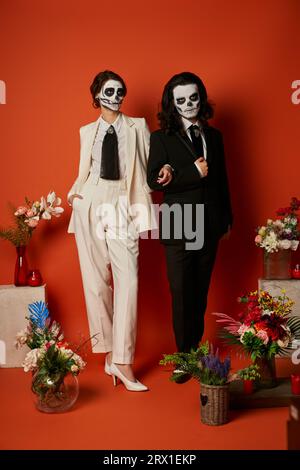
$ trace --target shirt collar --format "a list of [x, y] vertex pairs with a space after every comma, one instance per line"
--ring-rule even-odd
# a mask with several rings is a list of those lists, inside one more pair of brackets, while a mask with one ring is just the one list
[[119, 113], [115, 121], [112, 123], [111, 124], [105, 121], [101, 115], [100, 117], [99, 124], [101, 129], [102, 129], [106, 132], [111, 125], [115, 128], [116, 133], [118, 133], [120, 130], [122, 123], [123, 119], [122, 118], [122, 113]]
[[184, 130], [186, 132], [188, 128], [192, 125], [197, 125], [200, 129], [200, 131], [202, 127], [200, 122], [199, 120], [195, 123], [194, 124], [189, 120], [185, 118], [182, 116], [181, 115], [181, 119]]

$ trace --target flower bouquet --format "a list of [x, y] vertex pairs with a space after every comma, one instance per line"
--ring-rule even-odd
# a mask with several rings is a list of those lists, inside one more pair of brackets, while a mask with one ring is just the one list
[[299, 222], [297, 213], [300, 207], [300, 200], [293, 196], [289, 207], [278, 209], [276, 213], [276, 220], [268, 219], [266, 224], [257, 228], [257, 234], [255, 238], [256, 245], [264, 249], [264, 278], [269, 279], [285, 279], [291, 277], [291, 250], [294, 251], [298, 249], [300, 233], [298, 227]]
[[[207, 342], [203, 344], [200, 344], [198, 349], [189, 353], [178, 352], [170, 355], [164, 355], [164, 357], [160, 362], [161, 365], [173, 364], [184, 373], [189, 374], [200, 383], [201, 387], [200, 399], [201, 419], [204, 424], [215, 425], [225, 424], [228, 420], [229, 392], [229, 382], [235, 380], [235, 376], [230, 374], [231, 363], [229, 356], [222, 361], [219, 356], [218, 349], [215, 353], [212, 346]], [[170, 380], [175, 380], [172, 375]]]
[[46, 198], [42, 196], [40, 201], [31, 201], [25, 196], [25, 205], [20, 206], [17, 208], [13, 207], [14, 226], [5, 229], [0, 227], [0, 238], [10, 241], [16, 248], [18, 257], [15, 268], [15, 278], [14, 282], [16, 286], [27, 285], [27, 280], [28, 270], [26, 256], [26, 248], [31, 238], [34, 231], [41, 220], [50, 220], [52, 216], [59, 217], [64, 210], [60, 205], [62, 200], [58, 197], [57, 197], [54, 191], [50, 191]]
[[297, 316], [292, 316], [291, 312], [294, 302], [286, 296], [285, 291], [279, 296], [271, 296], [267, 291], [254, 291], [238, 299], [239, 303], [244, 307], [236, 319], [223, 313], [212, 313], [219, 318], [216, 320], [223, 328], [221, 334], [229, 344], [237, 346], [242, 351], [249, 355], [253, 361], [261, 367], [261, 371], [262, 379], [268, 380], [265, 376], [268, 369], [270, 383], [274, 384], [275, 378], [275, 355], [290, 355], [293, 350], [292, 341], [300, 338], [300, 318]]
[[50, 191], [46, 198], [42, 196], [40, 201], [36, 200], [31, 202], [26, 196], [25, 201], [26, 205], [24, 205], [14, 208], [13, 207], [15, 227], [11, 227], [7, 229], [0, 228], [0, 238], [7, 240], [17, 247], [27, 245], [32, 235], [34, 230], [38, 225], [41, 219], [46, 220], [50, 220], [52, 216], [59, 217], [64, 210], [60, 205], [62, 200], [58, 197], [57, 197], [54, 191]]
[[32, 385], [32, 390], [37, 397], [36, 405], [39, 410], [47, 412], [58, 412], [65, 411], [71, 407], [75, 402], [78, 396], [78, 383], [76, 377], [85, 368], [85, 363], [81, 357], [76, 353], [81, 345], [74, 351], [70, 348], [68, 344], [64, 339], [64, 335], [59, 324], [55, 321], [51, 321], [46, 304], [42, 301], [31, 303], [28, 307], [30, 315], [28, 319], [29, 321], [26, 329], [19, 332], [16, 337], [15, 347], [19, 348], [26, 344], [30, 349], [26, 356], [22, 365], [25, 372], [31, 371], [33, 376]]

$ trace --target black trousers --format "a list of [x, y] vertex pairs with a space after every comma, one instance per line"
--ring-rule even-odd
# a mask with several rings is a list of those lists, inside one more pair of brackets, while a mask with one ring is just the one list
[[178, 351], [183, 352], [190, 352], [191, 348], [196, 349], [203, 336], [204, 328], [204, 317], [207, 305], [207, 299], [211, 276], [216, 256], [218, 245], [218, 239], [206, 236], [203, 247], [199, 250], [185, 250], [185, 243], [179, 244], [173, 244], [165, 245], [168, 278], [172, 299], [173, 327]]

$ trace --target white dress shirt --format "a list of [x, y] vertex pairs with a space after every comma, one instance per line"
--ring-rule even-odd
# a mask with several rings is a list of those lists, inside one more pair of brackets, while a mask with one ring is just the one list
[[[200, 135], [202, 140], [203, 146], [203, 156], [206, 161], [207, 157], [207, 148], [204, 134], [200, 120], [195, 123], [193, 123], [189, 120], [181, 116], [181, 118], [184, 130], [191, 141], [192, 141], [189, 128], [190, 126], [195, 125], [199, 127]], [[200, 174], [202, 178], [203, 176], [202, 172], [201, 170], [197, 164], [195, 162], [196, 167]], [[172, 170], [173, 170], [171, 166], [168, 163], [163, 166], [168, 167]]]
[[102, 143], [108, 129], [111, 125], [113, 126], [117, 135], [118, 142], [119, 164], [120, 175], [120, 179], [124, 179], [126, 176], [126, 147], [124, 126], [123, 117], [122, 113], [119, 114], [115, 121], [111, 124], [105, 121], [102, 116], [100, 117], [98, 130], [97, 133], [92, 150], [92, 161], [90, 173], [98, 175], [99, 177], [100, 173], [101, 164], [102, 148]]
[[197, 123], [192, 123], [191, 121], [183, 117], [181, 117], [183, 127], [186, 133], [190, 140], [192, 140], [191, 137], [189, 128], [191, 127], [189, 126], [195, 125], [199, 127], [201, 139], [202, 139], [203, 147], [203, 151], [204, 155], [203, 156], [206, 161], [207, 157], [207, 150], [206, 143], [202, 127], [200, 121], [195, 122]]
[[[189, 128], [191, 127], [189, 126], [195, 125], [199, 127], [201, 139], [202, 139], [203, 147], [203, 156], [206, 161], [207, 157], [207, 148], [205, 138], [200, 120], [195, 123], [193, 123], [189, 120], [181, 116], [183, 127], [187, 135], [191, 141], [192, 141]], [[195, 164], [201, 176], [203, 176], [201, 170], [195, 162]]]

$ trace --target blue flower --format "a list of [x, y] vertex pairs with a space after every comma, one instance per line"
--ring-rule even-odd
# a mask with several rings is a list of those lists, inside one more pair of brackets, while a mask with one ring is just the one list
[[30, 314], [29, 320], [33, 323], [33, 325], [37, 327], [42, 329], [45, 328], [46, 322], [49, 316], [49, 312], [47, 307], [44, 301], [36, 301], [36, 302], [29, 304], [28, 307]]

